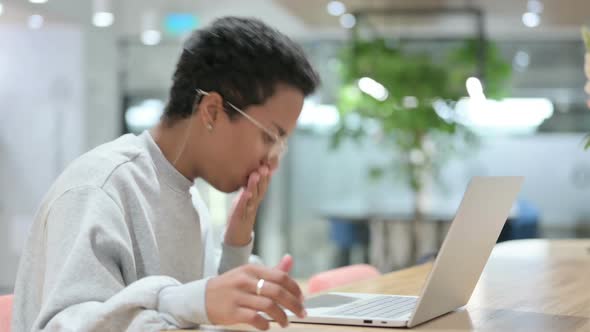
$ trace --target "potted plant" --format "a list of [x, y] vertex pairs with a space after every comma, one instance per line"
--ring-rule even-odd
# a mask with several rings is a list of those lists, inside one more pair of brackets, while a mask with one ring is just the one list
[[[356, 139], [370, 135], [392, 150], [390, 164], [376, 165], [369, 170], [371, 178], [380, 178], [389, 170], [414, 192], [414, 218], [411, 224], [410, 259], [415, 263], [417, 256], [417, 224], [424, 219], [426, 196], [429, 184], [439, 180], [439, 172], [446, 161], [463, 147], [475, 142], [475, 136], [466, 128], [456, 122], [451, 113], [455, 102], [465, 94], [465, 80], [477, 72], [477, 45], [475, 40], [468, 40], [452, 51], [446, 59], [436, 61], [426, 54], [406, 53], [403, 43], [392, 47], [383, 38], [369, 41], [355, 40], [342, 54], [343, 65], [342, 78], [343, 83], [339, 95], [338, 107], [341, 117], [340, 125], [333, 135], [333, 146], [337, 147], [344, 137]], [[510, 65], [501, 59], [495, 46], [487, 42], [486, 95], [498, 96], [504, 93], [510, 74]], [[359, 118], [365, 121], [350, 121]]]

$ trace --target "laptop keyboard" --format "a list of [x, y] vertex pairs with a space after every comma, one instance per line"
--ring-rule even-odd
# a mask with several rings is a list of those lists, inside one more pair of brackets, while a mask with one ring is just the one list
[[417, 298], [409, 297], [385, 296], [379, 296], [377, 297], [353, 302], [330, 311], [325, 314], [354, 317], [363, 317], [386, 318], [392, 319], [403, 315], [413, 311], [417, 303]]

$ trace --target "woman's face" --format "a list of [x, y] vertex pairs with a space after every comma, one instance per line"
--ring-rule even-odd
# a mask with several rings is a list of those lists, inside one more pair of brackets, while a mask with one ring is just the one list
[[211, 125], [211, 129], [205, 129], [209, 134], [205, 136], [208, 161], [195, 160], [193, 164], [198, 164], [200, 168], [199, 172], [201, 177], [217, 189], [224, 192], [233, 192], [246, 185], [248, 176], [262, 166], [267, 165], [271, 171], [276, 169], [279, 165], [280, 159], [281, 143], [286, 144], [286, 139], [294, 130], [303, 105], [304, 95], [298, 89], [285, 85], [277, 85], [274, 95], [267, 99], [264, 104], [250, 106], [243, 110], [251, 119], [238, 112], [231, 120], [221, 106], [230, 107], [223, 102], [231, 102], [230, 100], [224, 101], [219, 94], [211, 93], [203, 98], [200, 104], [198, 113], [205, 128]]

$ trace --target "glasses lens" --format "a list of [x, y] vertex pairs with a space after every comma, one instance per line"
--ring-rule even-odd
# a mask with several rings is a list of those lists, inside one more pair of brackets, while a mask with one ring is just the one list
[[271, 148], [269, 155], [270, 158], [274, 158], [276, 157], [280, 159], [283, 157], [286, 151], [286, 147], [285, 143], [279, 140], [280, 141], [275, 142], [275, 143]]

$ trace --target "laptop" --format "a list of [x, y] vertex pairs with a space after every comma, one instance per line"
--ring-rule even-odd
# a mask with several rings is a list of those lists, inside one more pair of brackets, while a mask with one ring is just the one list
[[290, 322], [385, 327], [413, 327], [466, 305], [477, 283], [520, 190], [524, 178], [516, 176], [503, 176], [501, 177], [474, 177], [470, 182], [425, 284], [419, 297], [382, 294], [342, 293], [333, 292], [320, 295], [307, 299], [304, 304], [308, 314], [304, 320], [287, 311]]

